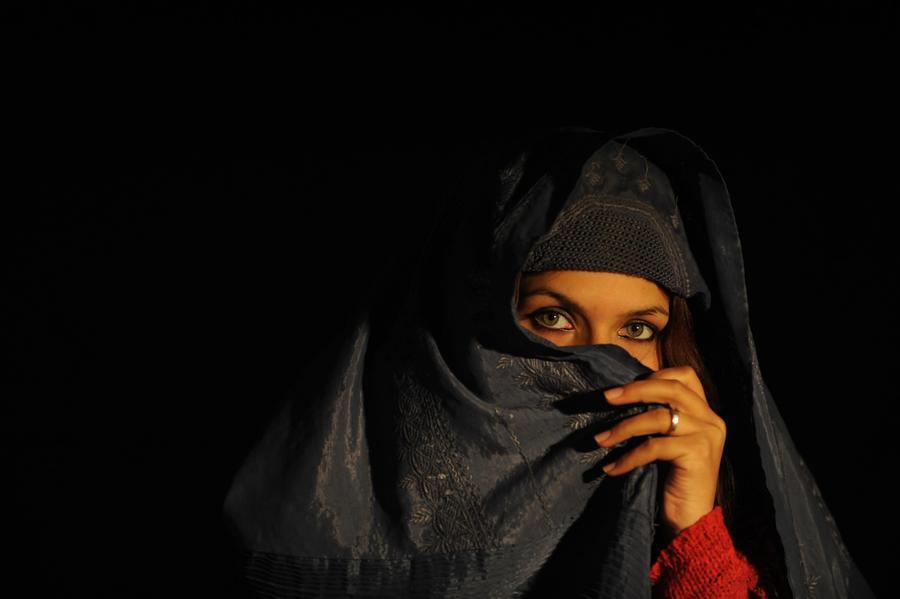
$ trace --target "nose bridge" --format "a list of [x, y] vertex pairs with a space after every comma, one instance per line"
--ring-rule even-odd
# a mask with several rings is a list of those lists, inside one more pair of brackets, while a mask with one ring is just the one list
[[614, 344], [619, 341], [619, 337], [616, 332], [609, 325], [595, 324], [591, 326], [590, 339], [590, 344]]

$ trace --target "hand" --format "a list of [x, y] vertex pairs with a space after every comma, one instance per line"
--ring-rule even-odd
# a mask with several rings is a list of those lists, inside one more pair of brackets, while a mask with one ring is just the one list
[[[662, 514], [670, 533], [673, 537], [714, 509], [720, 464], [726, 437], [726, 423], [709, 406], [701, 383], [693, 367], [681, 366], [657, 370], [643, 380], [635, 381], [614, 389], [622, 389], [623, 393], [617, 397], [609, 397], [611, 389], [604, 392], [608, 402], [613, 405], [643, 402], [668, 403], [680, 412], [680, 419], [675, 432], [666, 435], [672, 421], [669, 409], [652, 409], [623, 420], [610, 429], [595, 436], [598, 445], [608, 448], [634, 436], [661, 433], [661, 437], [652, 437], [631, 451], [621, 456], [606, 474], [616, 476], [658, 459], [672, 462], [664, 485]], [[610, 433], [607, 438], [601, 439], [605, 433]]]

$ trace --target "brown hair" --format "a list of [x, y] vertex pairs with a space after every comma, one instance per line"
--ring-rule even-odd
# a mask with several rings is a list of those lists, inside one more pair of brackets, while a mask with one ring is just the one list
[[[659, 354], [660, 367], [689, 366], [694, 369], [702, 385], [710, 408], [718, 415], [727, 421], [714, 380], [701, 355], [694, 334], [693, 319], [687, 300], [677, 295], [671, 295], [669, 321], [665, 328], [660, 331]], [[724, 453], [721, 461], [716, 496], [716, 504], [722, 507], [723, 515], [726, 522], [732, 522], [734, 514], [734, 498], [735, 484], [733, 468], [727, 454]]]
[[[720, 465], [715, 504], [722, 506], [723, 518], [731, 534], [737, 550], [744, 554], [755, 567], [759, 575], [759, 583], [773, 599], [789, 596], [783, 551], [772, 521], [765, 518], [763, 514], [767, 501], [760, 493], [758, 486], [741, 486], [742, 503], [737, 501], [738, 479], [735, 472], [741, 471], [743, 478], [753, 477], [746, 455], [740, 453], [740, 447], [751, 443], [752, 431], [729, 427], [728, 436], [731, 442], [726, 444]], [[704, 389], [707, 401], [712, 410], [729, 424], [746, 419], [738, 416], [739, 406], [722, 404], [717, 386], [708, 363], [703, 362], [690, 306], [685, 298], [671, 294], [669, 323], [660, 333], [659, 358], [660, 367], [689, 366], [694, 369]], [[729, 393], [739, 394], [736, 389], [730, 389]], [[655, 543], [655, 552], [662, 546]], [[760, 471], [755, 476], [763, 476]], [[668, 541], [661, 537], [660, 542]], [[760, 478], [758, 484], [764, 484]]]

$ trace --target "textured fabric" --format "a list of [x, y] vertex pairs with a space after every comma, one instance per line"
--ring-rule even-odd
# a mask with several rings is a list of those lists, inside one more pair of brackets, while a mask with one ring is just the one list
[[755, 568], [734, 546], [725, 522], [721, 506], [716, 506], [713, 510], [679, 533], [657, 558], [651, 568], [650, 577], [654, 586], [653, 597], [660, 599], [733, 599], [741, 597], [755, 599], [767, 599], [767, 592], [758, 585], [759, 578]]
[[[557, 346], [520, 326], [515, 316], [515, 280], [530, 250], [551, 228], [564, 206], [590, 188], [580, 180], [591, 157], [627, 144], [658, 166], [672, 184], [686, 238], [709, 292], [708, 310], [701, 292], [689, 298], [701, 347], [727, 410], [728, 450], [738, 479], [733, 542], [786, 597], [871, 597], [809, 472], [794, 445], [761, 374], [750, 329], [740, 243], [726, 186], [713, 162], [690, 139], [670, 130], [646, 129], [618, 135], [584, 128], [534, 131], [488, 153], [444, 195], [441, 212], [424, 248], [410, 248], [420, 258], [408, 281], [388, 281], [360, 299], [358, 309], [341, 319], [343, 326], [303, 372], [236, 473], [222, 509], [249, 589], [255, 597], [556, 597], [649, 598], [651, 558], [658, 542], [660, 476], [666, 465], [655, 461], [619, 477], [607, 477], [600, 467], [648, 439], [641, 435], [613, 448], [598, 448], [592, 435], [658, 404], [608, 405], [601, 392], [653, 372], [618, 345]], [[615, 163], [599, 161], [591, 174], [617, 173]]]
[[663, 172], [638, 152], [626, 145], [611, 142], [588, 159], [583, 168], [571, 201], [563, 208], [550, 230], [536, 242], [522, 268], [522, 272], [538, 272], [552, 270], [580, 270], [618, 272], [646, 278], [685, 298], [702, 293], [705, 308], [709, 308], [709, 291], [689, 248], [671, 184]]

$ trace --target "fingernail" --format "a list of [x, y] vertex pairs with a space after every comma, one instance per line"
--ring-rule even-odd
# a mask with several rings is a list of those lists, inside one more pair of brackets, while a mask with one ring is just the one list
[[611, 463], [607, 464], [602, 468], [604, 472], [609, 472], [614, 469], [616, 465], [614, 461]]
[[605, 397], [608, 399], [614, 399], [620, 396], [624, 391], [622, 387], [614, 387], [616, 388], [609, 389], [604, 392]]
[[595, 440], [598, 444], [601, 443], [607, 439], [611, 436], [611, 431], [606, 430], [594, 436]]

